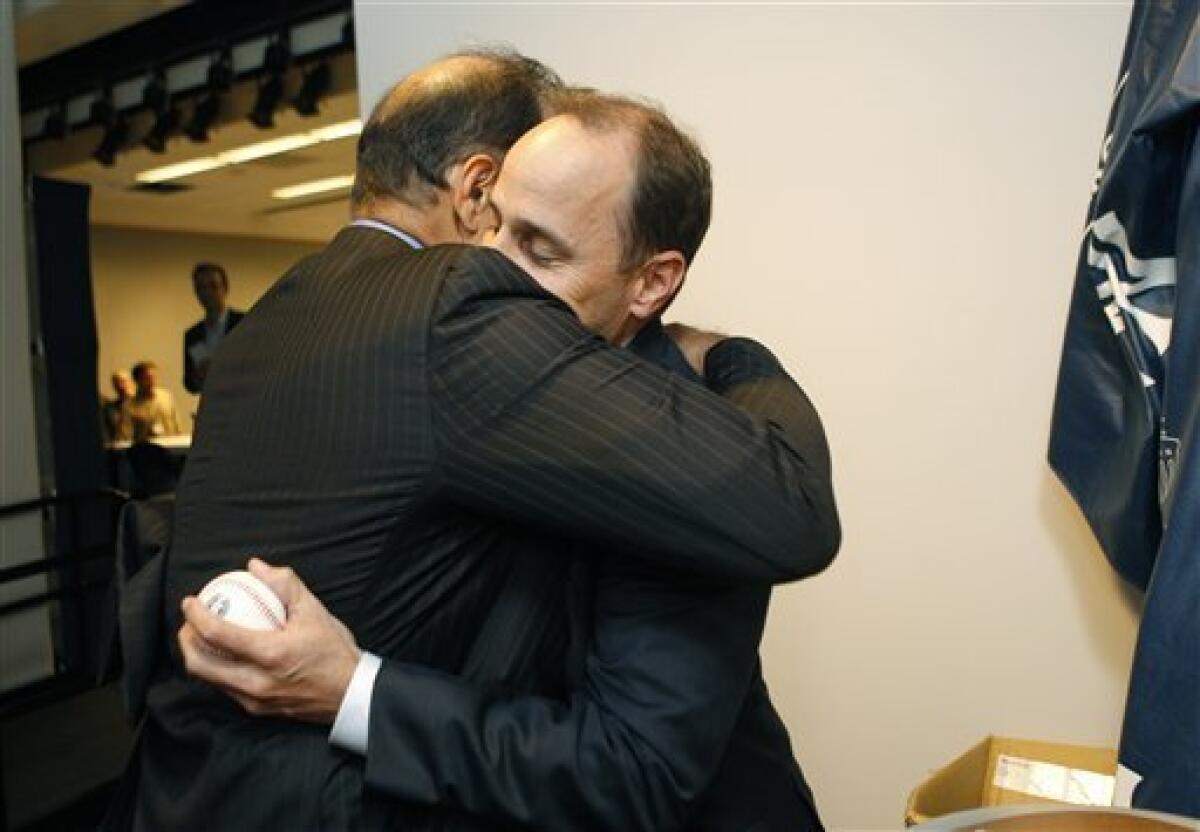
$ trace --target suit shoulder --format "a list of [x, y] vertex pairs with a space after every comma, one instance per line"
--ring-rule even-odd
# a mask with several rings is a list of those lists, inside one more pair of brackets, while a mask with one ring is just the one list
[[532, 278], [501, 253], [486, 247], [456, 245], [439, 247], [428, 250], [432, 257], [436, 251], [444, 257], [442, 299], [444, 307], [453, 307], [479, 300], [516, 299], [554, 300], [553, 296], [540, 287]]
[[204, 322], [202, 320], [189, 327], [185, 332], [185, 339], [189, 341], [200, 339], [204, 336]]
[[495, 249], [479, 246], [454, 246], [459, 251], [454, 266], [455, 273], [466, 279], [495, 282], [500, 283], [511, 282], [521, 285], [537, 285], [527, 274], [504, 255]]

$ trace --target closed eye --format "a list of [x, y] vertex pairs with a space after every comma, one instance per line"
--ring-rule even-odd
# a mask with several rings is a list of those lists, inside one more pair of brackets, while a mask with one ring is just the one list
[[545, 250], [545, 242], [532, 236], [524, 235], [517, 241], [521, 251], [535, 265], [541, 267], [548, 267], [560, 259], [553, 253]]

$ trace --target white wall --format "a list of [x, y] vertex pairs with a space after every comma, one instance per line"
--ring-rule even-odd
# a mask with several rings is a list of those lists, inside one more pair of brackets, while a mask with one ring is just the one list
[[1080, 230], [1129, 14], [1122, 4], [850, 4], [590, 5], [586, 6], [386, 4], [355, 4], [364, 113], [389, 82], [435, 56], [473, 42], [506, 41], [556, 67], [568, 80], [652, 96], [698, 133], [715, 166], [716, 204], [713, 229], [676, 312], [681, 319], [757, 336], [773, 346], [818, 404], [831, 437], [846, 544], [830, 573], [777, 593], [763, 651], [768, 680], [829, 824], [835, 828], [897, 828], [909, 788], [987, 732], [1112, 746], [1117, 739], [1137, 614], [1044, 460], [1057, 363]]
[[[30, 354], [30, 338], [20, 131], [17, 108], [17, 87], [11, 3], [0, 3], [0, 271], [0, 431], [0, 506], [38, 498], [39, 490]], [[45, 606], [0, 619], [0, 691], [46, 676], [52, 668], [49, 623]], [[0, 569], [44, 556], [40, 514], [34, 513], [0, 519]], [[28, 597], [44, 589], [45, 579], [39, 576], [0, 588], [0, 602]]]
[[99, 346], [97, 382], [104, 396], [112, 395], [109, 379], [114, 369], [128, 369], [140, 360], [152, 360], [159, 366], [159, 384], [170, 390], [175, 399], [182, 429], [190, 433], [198, 399], [183, 388], [183, 333], [204, 315], [192, 290], [191, 271], [198, 261], [222, 263], [230, 279], [229, 305], [245, 311], [295, 262], [321, 247], [314, 244], [229, 236], [137, 230], [93, 226], [91, 230], [92, 275]]

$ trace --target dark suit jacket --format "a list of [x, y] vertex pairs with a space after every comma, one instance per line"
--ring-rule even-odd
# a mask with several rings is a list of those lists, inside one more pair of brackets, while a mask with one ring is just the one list
[[[693, 830], [802, 832], [821, 828], [811, 793], [793, 757], [787, 732], [769, 700], [757, 656], [770, 594], [769, 585], [720, 582], [667, 570], [625, 554], [591, 560], [581, 556], [577, 590], [570, 600], [586, 657], [571, 675], [571, 693], [566, 701], [516, 695], [504, 685], [479, 686], [449, 675], [396, 663], [385, 666], [375, 689], [381, 705], [372, 719], [377, 725], [397, 723], [397, 741], [404, 751], [371, 781], [408, 800], [454, 804], [479, 813], [545, 830], [586, 829], [662, 832], [683, 828]], [[740, 338], [723, 344], [713, 353], [709, 374], [713, 386], [727, 396], [787, 424], [790, 436], [803, 437], [805, 458], [828, 475], [829, 463], [823, 431], [814, 409], [767, 350]], [[659, 325], [650, 325], [630, 345], [636, 354], [700, 383]]]
[[[206, 338], [206, 327], [203, 319], [185, 331], [184, 340], [184, 387], [193, 394], [201, 394], [203, 385], [196, 364], [192, 358], [190, 348], [196, 343], [204, 342]], [[244, 312], [229, 308], [225, 326], [225, 334], [229, 333], [244, 317]]]
[[[292, 566], [368, 651], [483, 682], [505, 681], [517, 690], [563, 696], [562, 656], [568, 636], [564, 598], [570, 563], [556, 534], [601, 540], [618, 547], [645, 548], [661, 561], [698, 573], [765, 582], [801, 577], [821, 567], [838, 542], [828, 478], [787, 433], [588, 334], [566, 308], [495, 251], [452, 246], [414, 251], [381, 230], [351, 227], [283, 277], [226, 338], [210, 369], [191, 452], [178, 490], [174, 538], [165, 577], [166, 671], [148, 692], [137, 808], [139, 824], [151, 829], [344, 828], [373, 820], [374, 803], [364, 799], [362, 761], [329, 748], [327, 727], [250, 718], [220, 692], [185, 678], [174, 646], [179, 600], [222, 571], [241, 567], [250, 553]], [[374, 720], [364, 777], [371, 783], [397, 754]], [[391, 819], [403, 828], [457, 824], [453, 812], [414, 810]]]

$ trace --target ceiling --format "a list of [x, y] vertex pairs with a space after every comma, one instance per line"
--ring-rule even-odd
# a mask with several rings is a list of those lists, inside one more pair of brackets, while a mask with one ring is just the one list
[[[222, 110], [206, 143], [195, 143], [178, 133], [168, 141], [165, 154], [154, 154], [140, 143], [153, 122], [149, 112], [135, 113], [130, 122], [129, 139], [110, 168], [91, 158], [104, 133], [100, 126], [76, 127], [63, 139], [42, 139], [26, 144], [26, 166], [33, 174], [86, 184], [91, 186], [90, 219], [96, 225], [323, 242], [347, 221], [347, 189], [311, 197], [284, 201], [271, 198], [273, 189], [353, 172], [355, 136], [329, 141], [286, 153], [173, 180], [185, 189], [168, 192], [137, 190], [136, 174], [150, 169], [357, 118], [358, 105], [354, 55], [346, 52], [329, 59], [333, 79], [328, 93], [321, 99], [318, 116], [303, 118], [284, 103], [275, 115], [275, 128], [263, 131], [247, 121], [257, 90], [254, 80], [238, 83], [222, 100]], [[62, 19], [65, 6], [97, 25], [93, 38], [182, 4], [179, 0], [140, 3], [76, 2], [36, 3], [24, 0], [27, 9], [16, 28], [51, 14]], [[294, 66], [287, 77], [287, 101], [300, 86], [301, 69]], [[19, 37], [32, 44], [42, 36], [42, 48], [50, 48], [43, 36], [18, 32]], [[186, 120], [194, 103], [186, 100], [179, 105]], [[61, 39], [59, 49], [73, 45]], [[75, 36], [83, 37], [81, 28], [75, 28]]]
[[12, 0], [15, 20], [15, 45], [19, 66], [25, 66], [89, 41], [187, 4], [189, 0], [82, 0]]

